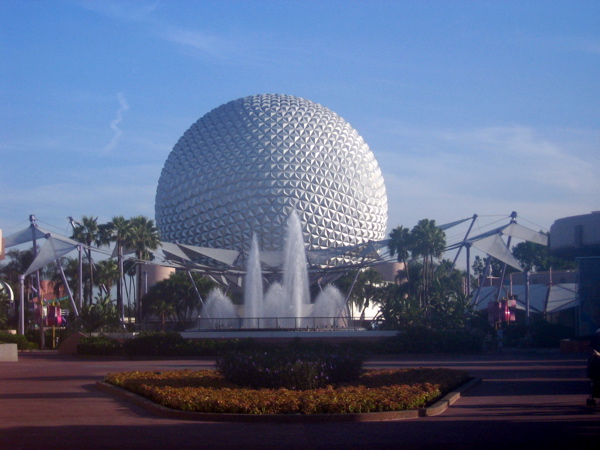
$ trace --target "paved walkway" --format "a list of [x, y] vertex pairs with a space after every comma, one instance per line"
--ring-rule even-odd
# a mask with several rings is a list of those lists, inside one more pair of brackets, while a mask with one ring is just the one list
[[530, 352], [460, 356], [407, 356], [373, 359], [368, 367], [449, 367], [466, 369], [471, 375], [483, 378], [483, 382], [440, 416], [393, 422], [294, 424], [219, 423], [184, 421], [156, 417], [142, 409], [100, 391], [94, 385], [108, 372], [139, 370], [199, 369], [212, 367], [212, 361], [193, 360], [139, 361], [84, 359], [43, 352], [21, 353], [18, 362], [0, 362], [0, 449], [103, 448], [304, 448], [348, 449], [353, 448], [534, 449], [600, 449], [600, 408], [594, 411], [584, 405], [589, 392], [589, 382], [585, 377], [586, 355], [562, 355], [555, 351]]

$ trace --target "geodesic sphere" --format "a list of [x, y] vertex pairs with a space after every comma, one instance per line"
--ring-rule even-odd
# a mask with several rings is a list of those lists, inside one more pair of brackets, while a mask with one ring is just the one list
[[209, 112], [190, 127], [179, 140], [168, 157], [159, 180], [155, 204], [156, 220], [163, 241], [218, 248], [239, 250], [248, 249], [253, 234], [257, 235], [261, 250], [282, 250], [287, 218], [294, 209], [299, 213], [308, 249], [322, 249], [355, 244], [384, 238], [387, 221], [387, 200], [383, 177], [373, 154], [361, 136], [343, 119], [331, 110], [311, 101], [287, 95], [266, 94], [246, 97], [229, 102]]

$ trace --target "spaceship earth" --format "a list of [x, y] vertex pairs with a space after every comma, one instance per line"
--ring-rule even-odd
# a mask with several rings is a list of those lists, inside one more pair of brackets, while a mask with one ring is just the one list
[[158, 183], [155, 206], [156, 220], [163, 241], [223, 249], [243, 250], [249, 248], [253, 233], [257, 236], [261, 250], [275, 251], [283, 249], [287, 218], [296, 209], [301, 221], [306, 245], [309, 250], [324, 249], [383, 239], [387, 224], [387, 196], [381, 171], [371, 150], [354, 128], [336, 113], [312, 101], [288, 95], [266, 94], [245, 97], [224, 104], [204, 115], [183, 134], [167, 158]]

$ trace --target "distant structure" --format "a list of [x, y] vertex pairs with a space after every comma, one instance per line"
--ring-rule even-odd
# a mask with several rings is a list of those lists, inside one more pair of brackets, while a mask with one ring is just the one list
[[583, 336], [593, 334], [600, 326], [600, 210], [588, 214], [568, 217], [556, 220], [550, 229], [550, 249], [553, 254], [566, 258], [575, 259], [578, 263], [579, 269], [578, 292], [579, 303], [578, 308], [578, 323], [579, 335]]
[[381, 171], [371, 150], [354, 128], [334, 112], [312, 101], [288, 95], [266, 94], [241, 98], [222, 105], [203, 116], [187, 130], [174, 147], [165, 164], [158, 183], [155, 208], [157, 225], [163, 241], [206, 247], [241, 251], [249, 249], [253, 234], [257, 236], [261, 251], [282, 251], [286, 221], [294, 209], [299, 214], [307, 250], [317, 250], [354, 245], [384, 239], [387, 225], [387, 196]]
[[[508, 275], [508, 284], [504, 286], [505, 291], [503, 297], [514, 301], [514, 311], [519, 310], [525, 312], [529, 310], [532, 316], [545, 317], [548, 322], [556, 323], [575, 328], [577, 324], [578, 286], [578, 271], [559, 271], [539, 272], [528, 274], [521, 272], [516, 272]], [[496, 277], [489, 277], [484, 280], [479, 294], [479, 300], [476, 306], [477, 310], [490, 310], [489, 304], [495, 302], [501, 279]], [[510, 319], [515, 320], [516, 316]]]

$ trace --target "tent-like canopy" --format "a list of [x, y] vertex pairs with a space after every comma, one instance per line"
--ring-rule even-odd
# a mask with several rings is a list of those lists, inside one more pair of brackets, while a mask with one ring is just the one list
[[36, 226], [31, 226], [27, 228], [18, 232], [5, 237], [5, 247], [7, 248], [25, 243], [30, 242], [34, 239], [45, 239], [47, 235], [58, 237], [63, 237], [59, 235], [43, 229]]
[[[237, 250], [203, 247], [186, 244], [162, 242], [153, 253], [153, 261], [147, 263], [176, 267], [181, 267], [194, 271], [202, 272], [215, 276], [221, 273], [220, 279], [229, 274], [236, 278], [245, 271], [245, 253]], [[309, 271], [316, 272], [331, 269], [341, 269], [356, 268], [388, 261], [390, 256], [386, 253], [389, 239], [378, 241], [370, 241], [354, 245], [324, 249], [307, 250], [307, 256]], [[448, 247], [446, 251], [465, 246], [472, 246], [505, 263], [521, 270], [521, 266], [502, 239], [504, 235], [526, 240], [547, 246], [547, 236], [511, 221], [510, 223]], [[106, 254], [111, 254], [98, 248], [86, 246], [71, 239], [33, 225], [5, 238], [6, 248], [39, 239], [47, 240], [26, 274], [31, 273], [69, 253], [79, 247]], [[280, 271], [283, 262], [282, 252], [271, 251], [260, 252], [260, 257], [265, 273]], [[447, 229], [472, 219], [468, 218], [439, 226], [442, 229]], [[126, 248], [123, 253], [130, 259], [136, 260]], [[116, 256], [114, 250], [112, 256]]]
[[[578, 301], [577, 296], [577, 284], [573, 283], [563, 283], [559, 284], [531, 284], [529, 290], [529, 301], [530, 311], [536, 313], [554, 313], [575, 307]], [[481, 287], [478, 300], [475, 306], [476, 310], [483, 310], [487, 309], [489, 303], [496, 300], [498, 287], [494, 286]], [[526, 310], [526, 285], [513, 285], [512, 287], [504, 286], [506, 296], [511, 294], [516, 296], [517, 309]]]
[[534, 231], [515, 222], [507, 224], [470, 238], [448, 247], [446, 250], [450, 250], [459, 248], [463, 246], [474, 247], [512, 267], [522, 271], [523, 269], [518, 261], [512, 254], [506, 243], [503, 241], [502, 236], [508, 236], [543, 245], [548, 245], [548, 236], [542, 233]]
[[45, 237], [45, 242], [37, 256], [27, 270], [23, 275], [26, 276], [42, 268], [48, 264], [71, 252], [82, 244], [65, 237], [48, 233]]

